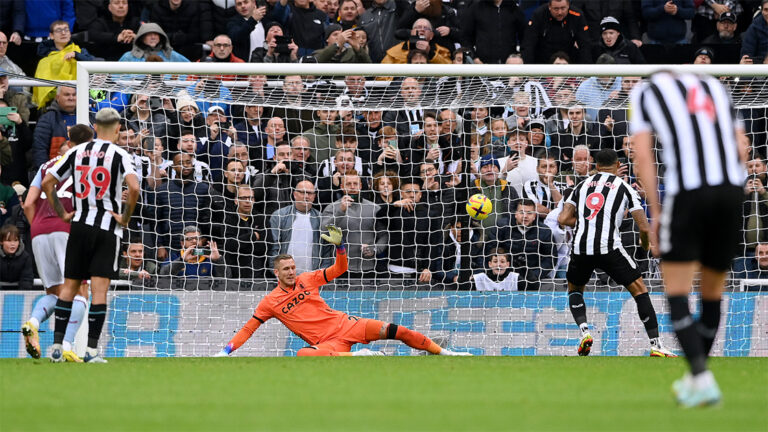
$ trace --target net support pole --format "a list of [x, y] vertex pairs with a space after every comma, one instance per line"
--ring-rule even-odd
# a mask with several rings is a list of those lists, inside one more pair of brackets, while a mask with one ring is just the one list
[[90, 125], [89, 118], [89, 96], [90, 92], [89, 83], [90, 74], [84, 62], [76, 62], [77, 72], [76, 104], [76, 120], [77, 124], [81, 124]]

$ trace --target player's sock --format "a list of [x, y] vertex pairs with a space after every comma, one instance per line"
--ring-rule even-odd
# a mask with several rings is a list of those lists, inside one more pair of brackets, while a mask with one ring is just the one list
[[427, 337], [419, 332], [407, 328], [402, 326], [397, 326], [397, 327], [394, 339], [400, 340], [411, 348], [427, 351], [432, 354], [439, 355], [443, 349]]
[[73, 302], [69, 301], [69, 302], [58, 299], [55, 306], [55, 315], [54, 338], [54, 344], [61, 344], [63, 341], [72, 310]]
[[70, 317], [66, 330], [63, 345], [65, 351], [70, 351], [74, 342], [75, 336], [80, 326], [85, 315], [87, 300], [83, 297], [79, 295], [76, 295], [73, 301], [72, 311]]
[[586, 310], [584, 299], [582, 293], [578, 291], [571, 291], [568, 295], [570, 310], [572, 314], [575, 321], [579, 327], [582, 333], [585, 333], [588, 329]]
[[101, 304], [97, 305], [91, 304], [88, 321], [89, 321], [88, 336], [88, 348], [96, 349], [98, 347], [98, 343], [106, 316], [107, 306], [106, 304]]
[[680, 296], [668, 296], [672, 324], [678, 339], [679, 343], [683, 350], [690, 365], [692, 375], [697, 375], [707, 370], [706, 363], [706, 358], [703, 351], [702, 341], [688, 307], [688, 295]]
[[721, 299], [716, 300], [701, 300], [701, 315], [699, 321], [698, 330], [701, 336], [704, 355], [709, 356], [710, 352], [718, 330], [721, 316]]
[[637, 307], [639, 316], [645, 327], [649, 339], [658, 341], [659, 334], [657, 317], [653, 306], [650, 299], [649, 293], [647, 292], [634, 297]]
[[40, 323], [45, 321], [53, 314], [58, 299], [57, 295], [49, 294], [40, 299], [36, 304], [32, 311], [30, 320], [36, 328], [39, 328]]

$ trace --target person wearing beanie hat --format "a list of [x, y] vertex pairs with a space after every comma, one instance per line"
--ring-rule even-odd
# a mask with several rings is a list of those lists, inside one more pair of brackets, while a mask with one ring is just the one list
[[479, 175], [474, 182], [475, 188], [469, 191], [469, 195], [480, 193], [484, 195], [490, 199], [493, 206], [492, 211], [488, 217], [480, 222], [484, 228], [490, 228], [499, 225], [508, 225], [511, 221], [513, 203], [518, 199], [518, 192], [504, 179], [500, 178], [500, 163], [491, 153], [482, 157], [479, 164]]
[[727, 12], [722, 14], [721, 14], [716, 23], [716, 33], [711, 34], [702, 41], [702, 44], [709, 46], [720, 44], [741, 44], [741, 36], [737, 34], [738, 18], [736, 14], [732, 12]]
[[695, 52], [693, 64], [711, 64], [714, 59], [714, 54], [711, 48], [703, 47]]
[[592, 50], [595, 62], [601, 64], [596, 61], [606, 54], [613, 58], [615, 64], [646, 64], [645, 59], [637, 45], [625, 39], [621, 33], [621, 27], [619, 21], [615, 18], [611, 16], [604, 17], [600, 23], [601, 37]]

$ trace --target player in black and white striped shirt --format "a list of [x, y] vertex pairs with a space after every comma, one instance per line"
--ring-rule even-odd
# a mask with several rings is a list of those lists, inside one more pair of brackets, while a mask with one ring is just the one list
[[603, 149], [595, 155], [597, 173], [588, 177], [577, 185], [566, 201], [558, 219], [560, 225], [575, 226], [570, 260], [567, 273], [569, 303], [571, 312], [582, 333], [578, 354], [584, 356], [589, 355], [593, 341], [587, 322], [586, 309], [583, 293], [586, 284], [598, 267], [617, 282], [626, 287], [636, 301], [639, 316], [644, 325], [650, 341], [650, 355], [654, 357], [677, 357], [660, 344], [657, 318], [649, 294], [637, 265], [622, 246], [619, 228], [628, 210], [639, 228], [642, 247], [647, 250], [649, 246], [649, 227], [638, 193], [617, 175], [620, 164], [616, 152], [611, 149]]
[[[673, 385], [679, 403], [686, 406], [710, 405], [720, 402], [721, 393], [706, 363], [720, 320], [720, 303], [726, 277], [740, 240], [742, 189], [746, 177], [745, 162], [746, 156], [744, 127], [736, 112], [725, 87], [714, 77], [661, 72], [653, 75], [647, 83], [634, 89], [631, 95], [631, 128], [635, 145], [636, 171], [647, 192], [657, 191], [653, 133], [662, 148], [665, 193], [663, 211], [656, 193], [648, 193], [647, 197], [653, 223], [653, 254], [662, 258], [662, 270], [672, 323], [681, 346], [690, 364], [691, 372]], [[690, 314], [688, 300], [695, 272], [701, 270], [701, 315], [697, 323]]]
[[[115, 109], [105, 108], [96, 113], [95, 128], [98, 139], [72, 147], [46, 174], [42, 186], [53, 208], [61, 219], [71, 222], [71, 230], [67, 245], [65, 264], [65, 283], [61, 289], [55, 309], [56, 318], [51, 360], [55, 362], [63, 362], [62, 343], [71, 312], [73, 299], [82, 281], [90, 278], [92, 294], [89, 318], [88, 347], [83, 361], [99, 363], [107, 362], [98, 355], [98, 342], [106, 315], [107, 293], [111, 280], [117, 276], [117, 262], [122, 231], [129, 221], [139, 195], [139, 185], [132, 158], [126, 151], [114, 144], [118, 137], [120, 116]], [[66, 212], [54, 191], [55, 185], [71, 176], [74, 180], [75, 212]], [[121, 200], [123, 182], [127, 184], [128, 190], [126, 206]]]

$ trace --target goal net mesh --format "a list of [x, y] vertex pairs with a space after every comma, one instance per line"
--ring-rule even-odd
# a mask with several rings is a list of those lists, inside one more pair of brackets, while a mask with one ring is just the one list
[[[324, 268], [334, 263], [334, 249], [319, 238], [330, 223], [343, 229], [351, 263], [348, 272], [320, 290], [330, 306], [352, 315], [397, 323], [420, 331], [456, 349], [489, 355], [574, 355], [580, 334], [568, 309], [564, 280], [570, 235], [555, 224], [559, 198], [595, 168], [590, 156], [603, 147], [618, 151], [624, 178], [643, 195], [632, 168], [632, 144], [628, 138], [628, 94], [642, 77], [470, 77], [392, 77], [280, 75], [233, 75], [225, 67], [216, 75], [91, 74], [89, 84], [92, 112], [109, 105], [121, 111], [126, 121], [119, 143], [134, 154], [142, 185], [140, 203], [124, 240], [120, 274], [131, 283], [112, 292], [102, 342], [107, 356], [208, 356], [218, 351], [250, 317], [263, 295], [276, 287], [272, 261], [277, 254], [292, 254], [300, 272]], [[585, 297], [597, 355], [647, 355], [650, 346], [632, 296], [599, 271], [589, 283]], [[764, 319], [768, 318], [768, 299], [762, 290], [734, 282], [724, 301], [721, 328], [713, 354], [731, 356], [768, 356]], [[766, 156], [766, 78], [723, 78], [747, 127], [755, 153]], [[665, 345], [676, 348], [659, 279], [658, 262], [640, 247], [637, 228], [629, 215], [620, 227], [626, 251], [636, 261], [649, 285]], [[290, 356], [306, 344], [275, 320], [269, 320], [236, 355]], [[464, 204], [476, 192], [490, 196], [494, 209], [486, 220], [470, 220]], [[759, 241], [767, 241], [759, 225], [745, 224], [741, 270]], [[393, 354], [416, 354], [400, 342], [378, 341], [372, 347]], [[758, 203], [766, 198], [756, 191], [749, 198]]]

